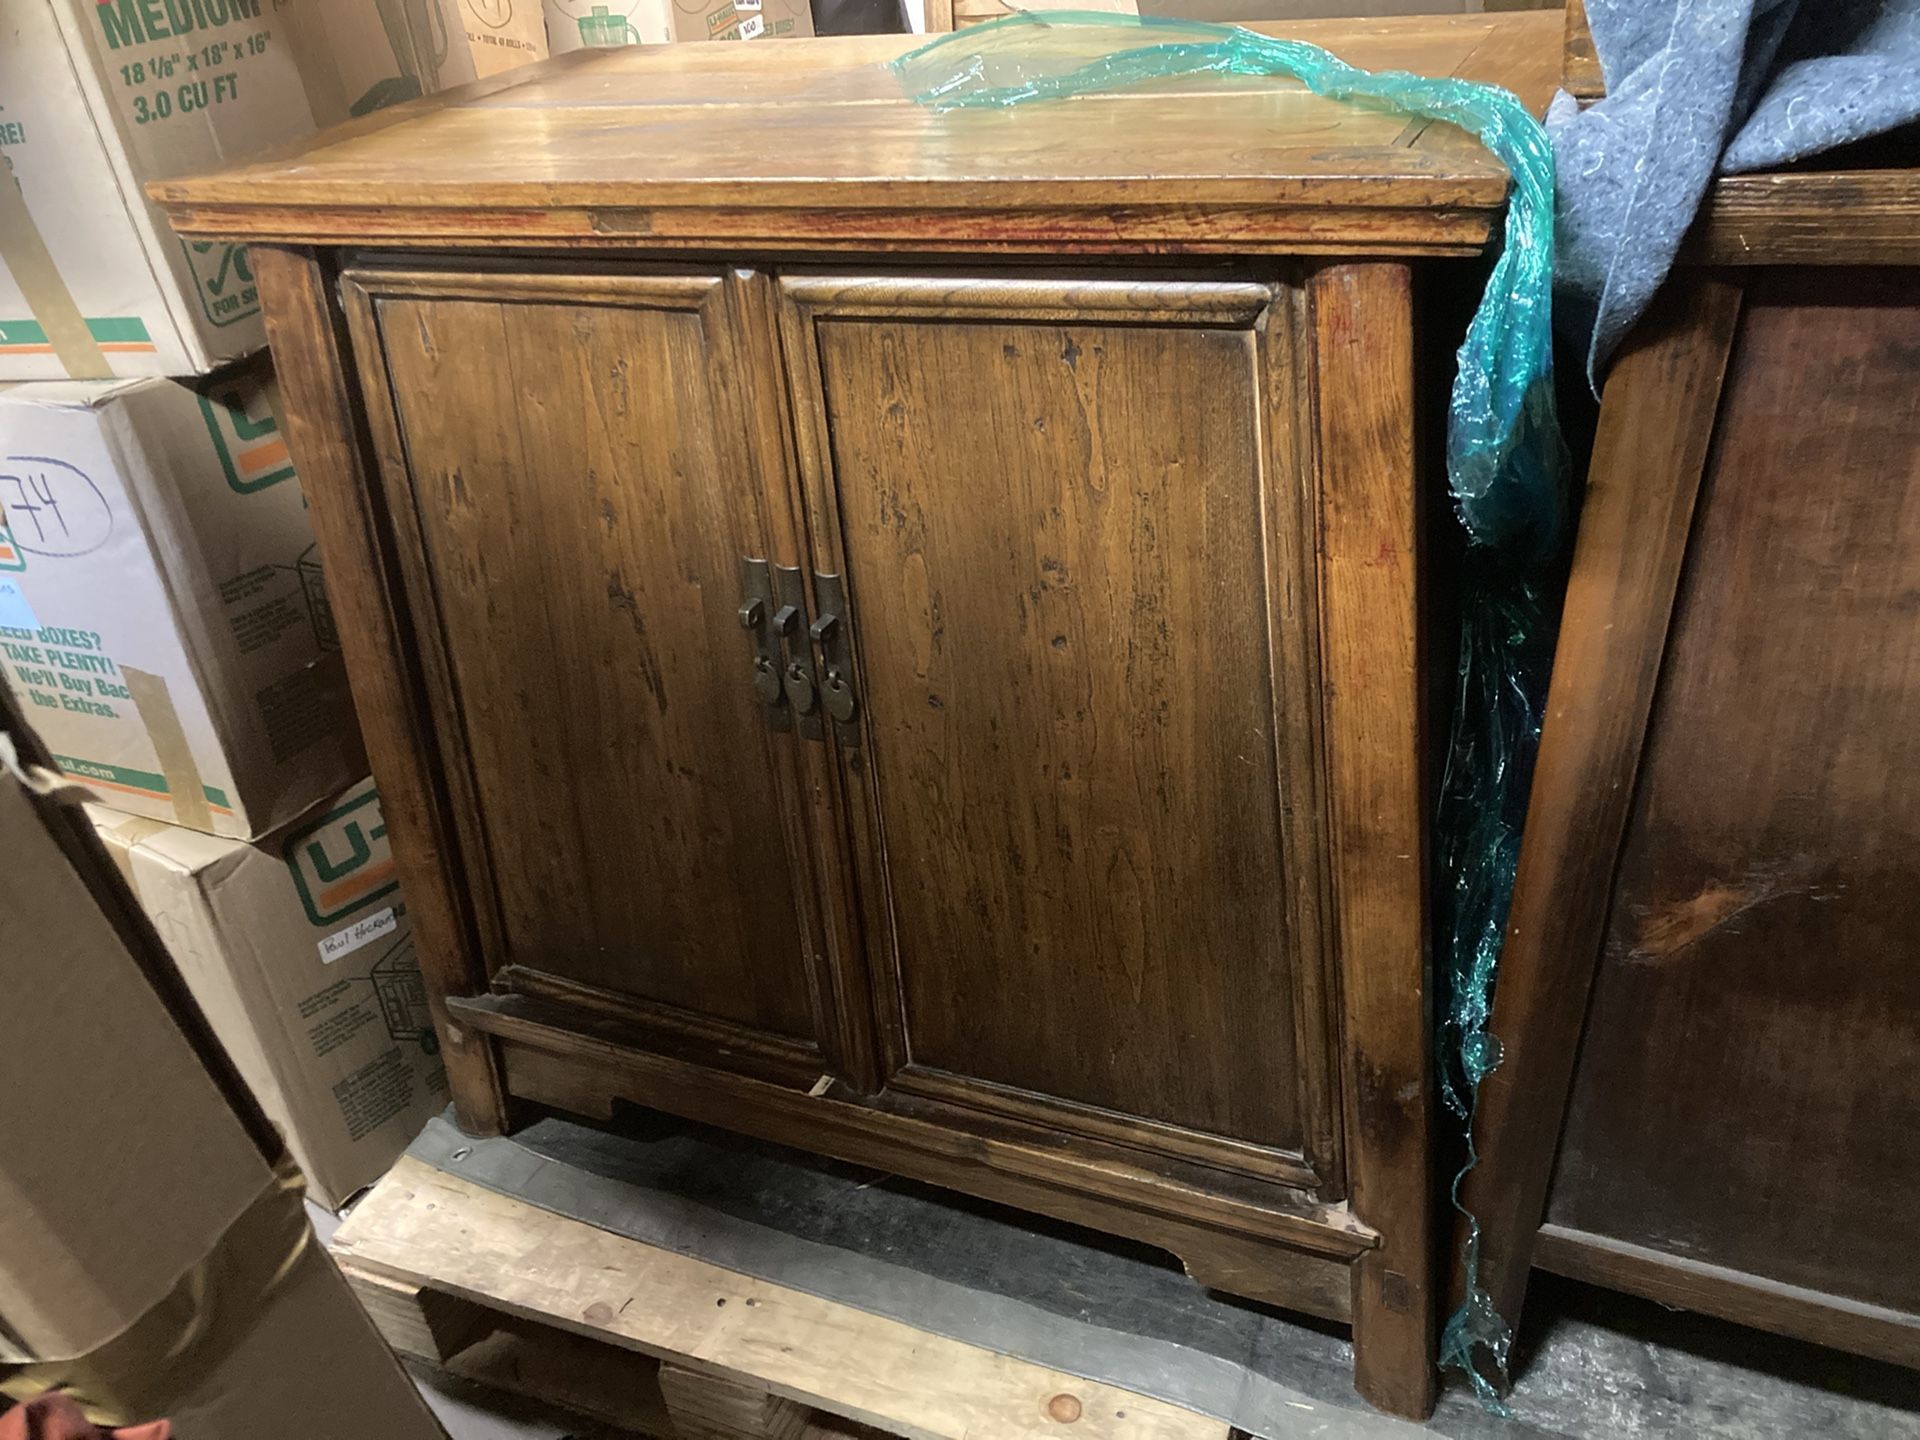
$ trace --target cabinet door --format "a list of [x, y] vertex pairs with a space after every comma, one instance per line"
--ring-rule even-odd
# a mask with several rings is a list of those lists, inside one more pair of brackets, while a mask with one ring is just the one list
[[802, 1063], [826, 1027], [812, 1000], [813, 916], [802, 845], [788, 843], [796, 812], [795, 735], [774, 728], [751, 686], [754, 633], [742, 627], [743, 559], [797, 560], [783, 458], [753, 453], [745, 384], [777, 362], [770, 319], [757, 357], [742, 321], [741, 281], [716, 274], [594, 276], [490, 273], [391, 273], [367, 268], [348, 277], [347, 296], [413, 609], [466, 873], [495, 986], [544, 994], [702, 1037], [765, 1036], [773, 1053]]
[[1313, 669], [1313, 565], [1295, 417], [1293, 289], [1245, 280], [787, 277], [783, 313], [817, 565], [845, 575], [859, 712], [840, 740], [892, 1089], [1327, 1190], [1336, 1185], [1320, 910], [1324, 881]]

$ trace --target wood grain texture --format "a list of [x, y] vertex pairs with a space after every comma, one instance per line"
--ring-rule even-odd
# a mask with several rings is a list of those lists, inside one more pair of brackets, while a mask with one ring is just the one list
[[[812, 320], [835, 509], [855, 609], [866, 704], [865, 788], [891, 906], [888, 962], [902, 987], [901, 1062], [1290, 1151], [1302, 1148], [1293, 1006], [1295, 949], [1286, 911], [1279, 825], [1288, 778], [1279, 773], [1265, 607], [1258, 348], [1249, 327], [1128, 324], [1124, 314], [1048, 324], [925, 316], [869, 321], [856, 280], [849, 317], [825, 307]], [[1260, 286], [1221, 286], [1223, 306]]]
[[1392, 1413], [1424, 1419], [1435, 1401], [1430, 976], [1426, 917], [1427, 845], [1419, 595], [1420, 484], [1416, 469], [1411, 274], [1401, 265], [1348, 265], [1319, 270], [1310, 280], [1322, 514], [1322, 646], [1329, 769], [1328, 805], [1341, 976], [1349, 1190], [1354, 1211], [1382, 1234], [1382, 1245], [1359, 1260], [1354, 1275], [1355, 1383], [1364, 1398]]
[[1920, 1122], [1920, 981], [1911, 938], [1920, 932], [1920, 631], [1913, 620], [1920, 593], [1920, 276], [1897, 271], [1772, 272], [1753, 278], [1723, 393], [1616, 877], [1547, 1214], [1550, 1223], [1701, 1264], [1903, 1315], [1920, 1328], [1920, 1251], [1913, 1236], [1920, 1163], [1911, 1140]]
[[1564, 12], [1564, 28], [1562, 81], [1565, 89], [1577, 99], [1586, 102], [1602, 98], [1606, 92], [1605, 78], [1594, 43], [1583, 0], [1567, 0]]
[[749, 691], [750, 643], [739, 622], [741, 556], [768, 554], [764, 509], [739, 415], [720, 377], [744, 366], [725, 346], [726, 285], [718, 274], [613, 279], [472, 274], [437, 279], [364, 273], [353, 280], [371, 297], [365, 349], [378, 344], [400, 449], [388, 466], [390, 489], [419, 525], [421, 579], [446, 656], [445, 724], [471, 773], [470, 849], [486, 854], [498, 919], [491, 968], [512, 964], [792, 1038], [816, 1034], [802, 918], [783, 828], [781, 770], [793, 766], [793, 736], [773, 733]]
[[1480, 1282], [1509, 1324], [1517, 1321], [1576, 1056], [1592, 970], [1673, 604], [1741, 298], [1736, 286], [1692, 276], [1664, 292], [1609, 374], [1564, 609], [1491, 1024], [1503, 1047], [1503, 1061], [1482, 1083], [1475, 1129], [1481, 1162], [1469, 1175], [1462, 1197], [1482, 1226]]
[[1541, 1269], [1591, 1283], [1640, 1295], [1664, 1304], [1914, 1368], [1920, 1368], [1920, 1314], [1860, 1302], [1824, 1289], [1797, 1287], [1768, 1276], [1733, 1270], [1683, 1256], [1549, 1223], [1542, 1226], [1535, 1243], [1534, 1262]]
[[627, 1102], [913, 1178], [1162, 1247], [1176, 1254], [1197, 1279], [1239, 1295], [1340, 1321], [1351, 1318], [1351, 1260], [1379, 1242], [1344, 1206], [1320, 1204], [1294, 1191], [1173, 1160], [1145, 1158], [1137, 1148], [1086, 1140], [1064, 1148], [1054, 1128], [1000, 1117], [983, 1124], [976, 1110], [919, 1097], [891, 1096], [876, 1106], [834, 1084], [818, 1096], [644, 1048], [644, 1037], [597, 1017], [589, 1020], [526, 997], [498, 996], [452, 1002], [464, 1019], [501, 1037], [514, 1095], [607, 1121]]
[[1734, 266], [1790, 264], [1819, 267], [1855, 265], [1920, 265], [1920, 168], [1729, 176], [1716, 180], [1682, 249], [1681, 261], [1694, 265]]
[[1082, 1402], [1074, 1433], [1117, 1440], [1226, 1440], [1227, 1425], [1139, 1393], [1085, 1380], [916, 1329], [909, 1325], [745, 1276], [501, 1196], [405, 1157], [361, 1203], [336, 1235], [332, 1248], [360, 1285], [373, 1276], [419, 1284], [507, 1316], [549, 1325], [638, 1357], [653, 1357], [685, 1370], [900, 1433], [945, 1440], [1058, 1433], [1045, 1402], [1065, 1392]]
[[[1373, 108], [1319, 99], [1292, 82], [1211, 76], [1014, 110], [935, 111], [913, 103], [884, 63], [919, 42], [916, 36], [821, 38], [783, 46], [629, 47], [517, 69], [517, 84], [460, 89], [214, 176], [159, 182], [152, 190], [184, 231], [247, 238], [468, 240], [516, 244], [595, 238], [618, 243], [901, 244], [1123, 244], [1132, 239], [1262, 249], [1283, 243], [1450, 252], [1483, 244], [1501, 212], [1508, 176], [1475, 139], [1448, 125], [1413, 126]], [[1495, 79], [1543, 107], [1558, 69], [1557, 17], [1542, 13], [1321, 22], [1259, 28], [1320, 43], [1360, 66]], [[1095, 29], [1051, 38], [1094, 55], [1112, 42]]]
[[310, 252], [256, 246], [252, 259], [284, 409], [283, 423], [326, 564], [327, 585], [400, 881], [408, 897], [409, 913], [459, 1120], [471, 1133], [500, 1133], [506, 1126], [506, 1100], [490, 1040], [450, 1020], [443, 997], [484, 989], [487, 975], [466, 898], [451, 815], [438, 783], [439, 747], [428, 697], [409, 658], [418, 617], [399, 587], [391, 516], [379, 502], [362, 401], [351, 388], [350, 348], [329, 269]]

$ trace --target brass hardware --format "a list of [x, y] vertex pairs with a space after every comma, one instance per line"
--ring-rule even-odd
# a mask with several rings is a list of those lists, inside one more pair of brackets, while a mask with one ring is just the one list
[[767, 617], [774, 598], [769, 568], [766, 560], [743, 558], [742, 565], [744, 599], [738, 611], [741, 626], [750, 635], [753, 649], [751, 679], [753, 694], [765, 706], [769, 725], [776, 730], [783, 731], [792, 729], [792, 718], [786, 706], [780, 663], [779, 642], [767, 626]]
[[814, 591], [819, 613], [810, 630], [810, 636], [821, 649], [822, 677], [820, 685], [825, 710], [834, 723], [836, 740], [844, 747], [858, 744], [859, 728], [853, 723], [859, 708], [854, 683], [845, 591], [841, 575], [815, 572]]
[[772, 618], [772, 628], [784, 653], [783, 686], [787, 706], [797, 720], [800, 733], [808, 739], [824, 739], [824, 725], [818, 710], [819, 695], [809, 631], [805, 623], [806, 599], [804, 576], [799, 568], [774, 565], [772, 571], [778, 607]]

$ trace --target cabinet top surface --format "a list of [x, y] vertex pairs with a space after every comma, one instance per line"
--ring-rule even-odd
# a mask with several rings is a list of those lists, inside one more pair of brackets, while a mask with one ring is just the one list
[[[1114, 249], [1456, 253], [1478, 249], [1498, 219], [1507, 187], [1506, 170], [1465, 131], [1315, 97], [1294, 81], [1206, 76], [1006, 109], [933, 111], [908, 99], [887, 63], [925, 37], [870, 37], [583, 50], [349, 122], [284, 151], [210, 175], [158, 182], [149, 189], [184, 233], [292, 243], [759, 244], [820, 248]], [[1502, 83], [1539, 113], [1558, 79], [1559, 11], [1259, 24], [1254, 29], [1320, 44], [1354, 65]]]

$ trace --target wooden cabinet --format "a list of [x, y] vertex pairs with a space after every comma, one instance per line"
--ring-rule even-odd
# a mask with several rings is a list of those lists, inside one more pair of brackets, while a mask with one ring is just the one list
[[1723, 181], [1698, 244], [1722, 270], [1679, 269], [1608, 378], [1493, 1023], [1507, 1056], [1484, 1095], [1483, 1162], [1468, 1197], [1484, 1217], [1488, 1288], [1509, 1315], [1519, 1310], [1529, 1264], [1910, 1366], [1920, 1366], [1920, 1250], [1914, 1236], [1920, 1161], [1910, 1139], [1920, 1119], [1920, 889], [1920, 634], [1913, 613], [1920, 586], [1920, 272], [1914, 172]]
[[[433, 995], [460, 1121], [477, 1132], [509, 1126], [516, 1098], [601, 1117], [638, 1103], [900, 1172], [1166, 1246], [1205, 1284], [1355, 1324], [1357, 1383], [1377, 1404], [1416, 1415], [1431, 1406], [1435, 1263], [1425, 902], [1426, 810], [1427, 506], [1443, 479], [1426, 461], [1445, 386], [1418, 328], [1474, 288], [1506, 178], [1466, 137], [1272, 87], [1129, 97], [1004, 117], [943, 116], [908, 104], [878, 62], [906, 42], [869, 40], [570, 56], [323, 140], [305, 156], [163, 189], [183, 229], [251, 238], [288, 413]], [[1363, 62], [1500, 78], [1543, 100], [1558, 51], [1552, 16], [1303, 26]], [[1170, 138], [1254, 125], [1228, 169]], [[749, 146], [777, 121], [791, 150]]]

